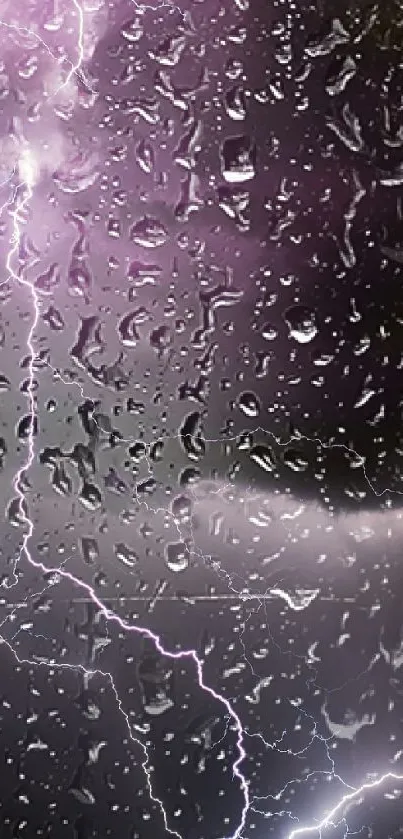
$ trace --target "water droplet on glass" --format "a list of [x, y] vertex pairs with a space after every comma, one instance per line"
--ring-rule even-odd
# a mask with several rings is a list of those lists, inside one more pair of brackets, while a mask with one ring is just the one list
[[171, 345], [173, 340], [173, 336], [171, 328], [164, 324], [158, 327], [151, 332], [149, 337], [150, 345], [160, 353], [162, 353]]
[[154, 167], [155, 163], [155, 158], [154, 151], [150, 143], [143, 139], [139, 143], [136, 148], [135, 154], [136, 160], [141, 169], [147, 174], [151, 173]]
[[102, 502], [102, 496], [99, 488], [89, 482], [84, 481], [79, 495], [79, 498], [84, 507], [89, 510], [93, 511], [98, 509]]
[[27, 440], [29, 438], [31, 431], [34, 436], [36, 436], [38, 432], [38, 419], [37, 415], [33, 416], [30, 414], [26, 415], [19, 421], [17, 434], [19, 439], [23, 440]]
[[56, 464], [53, 472], [52, 481], [52, 485], [55, 491], [59, 494], [65, 497], [70, 496], [72, 489], [72, 480], [67, 474], [63, 465], [61, 464]]
[[14, 527], [18, 527], [26, 523], [28, 518], [28, 507], [26, 501], [21, 499], [18, 497], [11, 500], [8, 506], [7, 511], [7, 519]]
[[258, 417], [261, 408], [259, 398], [252, 392], [245, 391], [240, 394], [238, 401], [238, 405], [243, 414], [249, 417], [254, 418]]
[[124, 346], [131, 347], [135, 347], [140, 338], [140, 336], [136, 328], [136, 312], [130, 312], [125, 314], [119, 322], [117, 329], [120, 340]]
[[114, 545], [114, 552], [118, 560], [126, 567], [132, 569], [137, 565], [139, 559], [135, 551], [128, 546], [121, 542]]
[[187, 546], [182, 541], [177, 543], [171, 543], [166, 546], [165, 551], [165, 561], [168, 568], [173, 572], [178, 573], [187, 569], [189, 564], [189, 555]]
[[278, 335], [278, 330], [274, 328], [271, 324], [267, 322], [263, 325], [261, 329], [261, 333], [263, 338], [268, 341], [272, 341], [276, 339]]
[[251, 450], [249, 455], [252, 461], [254, 462], [263, 469], [268, 472], [272, 472], [274, 470], [276, 463], [274, 454], [270, 448], [264, 445], [255, 445]]
[[152, 217], [146, 216], [134, 224], [130, 231], [130, 235], [133, 242], [145, 248], [155, 248], [164, 245], [168, 237], [168, 231], [160, 221]]
[[303, 344], [308, 343], [313, 340], [318, 333], [318, 329], [314, 311], [302, 305], [296, 305], [287, 309], [283, 315], [290, 331], [290, 336], [299, 343]]
[[283, 456], [283, 460], [284, 464], [292, 470], [296, 472], [304, 472], [308, 467], [308, 461], [302, 457], [301, 453], [294, 449], [289, 449]]
[[54, 289], [60, 284], [60, 269], [57, 263], [52, 263], [47, 271], [38, 276], [35, 282], [35, 289], [44, 295], [48, 295], [52, 294]]
[[9, 379], [3, 374], [0, 374], [0, 393], [8, 391], [11, 389], [11, 383]]
[[172, 501], [171, 510], [172, 514], [181, 526], [182, 525], [190, 522], [191, 518], [192, 510], [192, 503], [190, 498], [184, 495], [179, 495]]
[[78, 262], [75, 264], [71, 265], [68, 277], [68, 286], [69, 292], [72, 296], [84, 298], [89, 303], [89, 295], [92, 284], [92, 277], [88, 268], [81, 262]]
[[121, 32], [123, 38], [131, 43], [136, 43], [143, 37], [144, 29], [140, 22], [138, 18], [134, 18], [129, 21], [122, 27]]
[[251, 138], [245, 135], [227, 138], [223, 143], [221, 149], [221, 165], [223, 178], [229, 183], [242, 183], [250, 180], [254, 178], [256, 173], [255, 169], [256, 161], [256, 148], [254, 143]]
[[95, 562], [99, 555], [99, 548], [96, 539], [92, 537], [81, 537], [81, 547], [82, 555], [84, 560], [87, 564], [91, 565]]

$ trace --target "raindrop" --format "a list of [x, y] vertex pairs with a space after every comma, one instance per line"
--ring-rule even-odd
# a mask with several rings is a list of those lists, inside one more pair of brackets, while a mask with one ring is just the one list
[[300, 452], [294, 449], [290, 449], [283, 455], [283, 461], [285, 465], [289, 467], [292, 471], [297, 472], [304, 472], [308, 467], [308, 461], [301, 456]]
[[187, 569], [189, 564], [189, 558], [188, 549], [184, 542], [179, 542], [177, 543], [171, 543], [166, 546], [165, 553], [165, 559], [167, 567], [173, 572], [178, 573]]
[[114, 552], [117, 558], [125, 567], [133, 569], [137, 564], [139, 560], [137, 554], [129, 547], [123, 543], [120, 542], [114, 545]]
[[160, 353], [164, 352], [172, 343], [173, 339], [173, 336], [171, 328], [164, 324], [162, 324], [151, 332], [149, 338], [151, 346]]
[[92, 537], [85, 537], [85, 536], [81, 538], [81, 549], [83, 558], [86, 564], [92, 565], [96, 561], [99, 556], [99, 548], [96, 539]]
[[221, 164], [223, 179], [229, 183], [242, 183], [250, 180], [254, 178], [256, 173], [255, 169], [256, 161], [256, 147], [250, 138], [246, 135], [236, 136], [237, 137], [228, 138], [223, 142], [221, 150]]
[[95, 804], [96, 800], [94, 796], [88, 789], [83, 787], [80, 789], [73, 787], [71, 787], [69, 791], [81, 804], [91, 805]]
[[68, 278], [68, 284], [69, 292], [72, 296], [83, 297], [86, 301], [90, 300], [88, 295], [91, 289], [92, 281], [91, 273], [81, 261], [79, 263], [71, 265]]
[[268, 341], [272, 341], [276, 339], [278, 335], [278, 331], [269, 323], [267, 322], [262, 326], [261, 330], [261, 334], [264, 339]]
[[194, 485], [198, 483], [201, 477], [201, 472], [196, 468], [190, 467], [186, 467], [181, 473], [179, 479], [179, 485], [185, 487]]
[[244, 92], [242, 89], [236, 86], [227, 92], [225, 96], [225, 107], [228, 114], [234, 121], [243, 121], [246, 116], [246, 100]]
[[162, 223], [153, 217], [146, 216], [131, 227], [130, 235], [133, 242], [145, 248], [155, 248], [163, 245], [166, 243], [168, 236], [168, 232]]
[[335, 96], [344, 91], [348, 83], [354, 76], [357, 70], [357, 66], [355, 61], [350, 55], [340, 60], [340, 58], [328, 74], [326, 84], [326, 91], [331, 96]]
[[191, 521], [192, 508], [192, 503], [190, 498], [184, 495], [178, 495], [172, 502], [171, 506], [171, 510], [172, 514], [181, 526]]
[[130, 457], [136, 460], [140, 460], [145, 457], [146, 453], [146, 445], [143, 441], [138, 441], [130, 446], [129, 450], [128, 450]]
[[45, 323], [49, 326], [52, 331], [60, 331], [64, 329], [64, 322], [63, 318], [61, 314], [54, 306], [50, 306], [46, 313], [42, 316]]
[[0, 374], [0, 393], [7, 391], [11, 389], [11, 383], [9, 379], [3, 374]]
[[45, 295], [50, 295], [60, 282], [60, 270], [57, 263], [52, 263], [46, 272], [38, 276], [35, 282], [35, 289]]
[[251, 418], [255, 418], [259, 415], [261, 408], [260, 402], [257, 397], [253, 392], [244, 391], [244, 392], [240, 394], [238, 401], [238, 406], [242, 413]]
[[121, 33], [123, 38], [131, 43], [136, 43], [142, 38], [144, 30], [138, 18], [134, 18], [122, 26]]
[[36, 436], [38, 432], [38, 419], [37, 415], [27, 414], [19, 421], [17, 434], [19, 439], [23, 440], [27, 440], [31, 435]]
[[165, 695], [161, 696], [157, 696], [157, 697], [150, 700], [144, 705], [144, 709], [149, 715], [154, 716], [158, 716], [172, 708], [174, 704], [173, 700]]
[[81, 153], [75, 160], [66, 162], [62, 169], [56, 171], [53, 175], [53, 179], [62, 192], [72, 194], [81, 192], [87, 189], [96, 183], [100, 175], [100, 169], [98, 166], [98, 161], [94, 155], [89, 156], [87, 160]]
[[205, 443], [200, 434], [200, 424], [201, 420], [200, 413], [196, 411], [189, 414], [184, 420], [180, 429], [180, 437], [181, 443], [188, 456], [193, 459], [197, 459], [205, 453]]
[[18, 527], [23, 524], [26, 524], [28, 519], [28, 507], [25, 499], [21, 499], [17, 497], [11, 500], [7, 508], [7, 518], [10, 523], [13, 527]]
[[296, 305], [287, 309], [283, 315], [290, 331], [290, 336], [294, 338], [298, 343], [303, 344], [308, 343], [313, 340], [318, 333], [318, 329], [315, 318], [315, 313], [310, 309], [301, 305]]
[[274, 454], [271, 448], [264, 445], [256, 445], [251, 449], [250, 454], [250, 459], [263, 469], [268, 472], [272, 472], [274, 470], [276, 463]]
[[135, 347], [140, 338], [140, 337], [136, 328], [136, 313], [130, 312], [122, 317], [117, 327], [119, 338], [123, 345], [129, 347]]
[[154, 151], [150, 143], [143, 139], [139, 143], [136, 148], [135, 157], [138, 164], [142, 170], [147, 174], [151, 173], [154, 167], [155, 163], [155, 158]]
[[52, 479], [52, 485], [54, 490], [59, 494], [65, 497], [70, 496], [72, 489], [72, 480], [67, 474], [63, 465], [61, 464], [57, 464], [54, 469]]
[[93, 511], [98, 509], [102, 502], [102, 496], [99, 488], [90, 482], [84, 481], [79, 495], [79, 498], [84, 507], [89, 510]]

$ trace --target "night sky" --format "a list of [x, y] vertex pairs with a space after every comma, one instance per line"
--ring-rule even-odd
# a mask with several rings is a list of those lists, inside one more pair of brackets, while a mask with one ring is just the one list
[[0, 549], [0, 839], [298, 839], [393, 838], [403, 835], [400, 801], [403, 790], [402, 480], [403, 252], [402, 4], [394, 1], [191, 0], [144, 5], [126, 0], [0, 0], [0, 449], [2, 522]]

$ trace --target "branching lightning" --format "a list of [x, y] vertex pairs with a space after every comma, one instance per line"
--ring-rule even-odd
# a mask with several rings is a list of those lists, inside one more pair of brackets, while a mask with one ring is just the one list
[[[225, 708], [226, 715], [231, 719], [237, 735], [236, 746], [238, 755], [232, 766], [233, 776], [238, 780], [243, 798], [240, 822], [230, 839], [239, 839], [244, 828], [250, 804], [249, 785], [240, 767], [246, 756], [244, 745], [244, 733], [241, 720], [229, 701], [203, 681], [203, 663], [194, 649], [174, 652], [165, 649], [159, 637], [147, 628], [129, 624], [105, 606], [92, 587], [61, 567], [51, 568], [35, 560], [30, 553], [29, 544], [34, 531], [34, 525], [27, 509], [23, 486], [23, 481], [35, 458], [35, 447], [34, 443], [36, 412], [34, 392], [34, 368], [35, 360], [34, 335], [40, 316], [40, 304], [34, 285], [24, 278], [23, 273], [13, 268], [14, 257], [18, 253], [21, 241], [21, 214], [27, 207], [32, 197], [37, 175], [34, 158], [27, 145], [21, 154], [18, 169], [22, 184], [22, 195], [16, 199], [16, 206], [11, 212], [13, 231], [6, 263], [7, 270], [12, 280], [28, 289], [32, 301], [33, 315], [26, 344], [29, 356], [28, 373], [28, 402], [30, 421], [28, 433], [28, 455], [23, 465], [18, 470], [12, 483], [19, 500], [19, 513], [25, 529], [20, 550], [14, 566], [14, 585], [19, 581], [16, 573], [18, 561], [23, 557], [31, 566], [47, 574], [57, 575], [85, 591], [107, 621], [117, 623], [124, 631], [138, 634], [153, 641], [160, 654], [173, 660], [190, 659], [195, 665], [200, 689], [206, 693]], [[47, 662], [47, 666], [54, 666], [83, 671], [89, 678], [97, 673], [110, 681], [119, 709], [125, 720], [132, 741], [140, 745], [145, 755], [143, 766], [151, 799], [160, 806], [167, 832], [182, 839], [179, 833], [169, 827], [167, 814], [163, 802], [154, 795], [151, 784], [148, 753], [144, 744], [133, 735], [128, 716], [124, 710], [111, 674], [100, 671], [91, 671], [81, 665], [69, 665]], [[77, 0], [73, 0], [79, 19], [78, 48], [78, 58], [64, 82], [56, 92], [68, 84], [73, 74], [80, 72], [83, 58], [84, 13]], [[12, 646], [3, 638], [4, 642], [21, 663], [26, 663], [24, 659], [20, 660]]]
[[141, 3], [136, 2], [136, 0], [131, 0], [131, 2], [135, 7], [137, 9], [142, 12], [145, 11], [158, 11], [162, 8], [167, 8], [173, 11], [178, 11], [181, 16], [185, 21], [185, 14], [179, 7], [174, 4], [170, 2], [160, 2], [157, 6], [153, 6]]
[[[94, 92], [85, 80], [83, 74], [81, 66], [83, 61], [83, 54], [84, 14], [82, 8], [77, 0], [72, 0], [77, 12], [79, 22], [78, 37], [78, 56], [76, 62], [73, 63], [63, 57], [62, 62], [66, 60], [70, 65], [70, 69], [65, 79], [57, 89], [53, 92], [52, 96], [54, 96], [64, 87], [68, 85], [73, 75], [78, 75], [89, 90]], [[30, 36], [44, 47], [46, 51], [55, 62], [59, 64], [60, 60], [52, 51], [47, 43], [34, 31], [26, 27], [15, 24], [7, 23], [0, 19], [0, 26], [8, 30], [14, 31], [26, 36]]]
[[[159, 636], [147, 628], [130, 624], [105, 605], [98, 597], [92, 587], [63, 567], [49, 567], [33, 558], [29, 546], [34, 530], [34, 524], [28, 512], [24, 490], [24, 480], [35, 459], [35, 440], [36, 402], [34, 393], [35, 359], [34, 337], [40, 314], [40, 304], [34, 285], [25, 279], [21, 270], [13, 267], [21, 242], [21, 215], [27, 208], [32, 197], [38, 174], [34, 157], [27, 144], [21, 154], [18, 166], [18, 173], [22, 183], [16, 188], [12, 201], [15, 205], [11, 213], [13, 231], [6, 263], [7, 271], [11, 279], [28, 290], [31, 298], [33, 315], [26, 343], [29, 356], [27, 393], [30, 421], [27, 440], [28, 452], [25, 462], [18, 470], [13, 480], [13, 486], [19, 500], [19, 513], [25, 529], [20, 550], [14, 566], [14, 586], [18, 582], [17, 571], [18, 563], [22, 557], [34, 568], [59, 579], [67, 580], [95, 605], [108, 623], [116, 623], [125, 632], [139, 635], [152, 641], [160, 654], [172, 660], [190, 660], [195, 667], [200, 689], [225, 708], [225, 716], [231, 722], [237, 737], [236, 742], [237, 756], [233, 764], [233, 776], [237, 779], [242, 795], [241, 818], [230, 839], [241, 839], [249, 810], [258, 798], [251, 799], [248, 781], [240, 768], [247, 754], [244, 745], [245, 736], [261, 736], [248, 734], [243, 728], [241, 720], [228, 699], [205, 683], [203, 673], [203, 661], [194, 649], [183, 650], [175, 652], [165, 649]], [[133, 728], [116, 689], [111, 673], [97, 669], [91, 670], [80, 664], [66, 664], [55, 661], [35, 662], [19, 658], [11, 643], [2, 638], [3, 643], [7, 646], [19, 663], [78, 671], [83, 673], [89, 678], [99, 676], [108, 680], [114, 693], [119, 710], [125, 721], [131, 741], [142, 749], [145, 758], [142, 766], [146, 776], [150, 799], [160, 807], [167, 832], [181, 839], [180, 834], [169, 826], [164, 803], [153, 794], [148, 752], [144, 744], [133, 733]], [[390, 780], [403, 781], [403, 775], [388, 772], [375, 780], [350, 789], [319, 823], [298, 827], [289, 834], [288, 839], [297, 839], [299, 835], [318, 832], [321, 836], [322, 830], [333, 825], [347, 804], [367, 791], [381, 786]], [[84, 11], [77, 0], [72, 0], [78, 16], [77, 61], [70, 64], [70, 71], [56, 93], [69, 83], [74, 73], [82, 77], [84, 22]], [[46, 44], [35, 32], [0, 21], [0, 26], [16, 29], [37, 39], [54, 59], [58, 60]], [[139, 4], [132, 0], [137, 9], [156, 11], [164, 6], [182, 11], [170, 3], [161, 3], [156, 7]], [[227, 574], [233, 593], [245, 600], [252, 599], [252, 595], [242, 592], [236, 592], [232, 587], [232, 579]], [[362, 458], [362, 466], [366, 480], [375, 494], [380, 496], [389, 490], [377, 493], [365, 472], [365, 462]], [[255, 597], [259, 602], [274, 595], [274, 588], [270, 593]], [[338, 447], [350, 451], [345, 445], [325, 444], [318, 440], [324, 446], [330, 448]], [[331, 775], [348, 787], [336, 773], [332, 761]], [[315, 739], [326, 740], [318, 735], [315, 727], [311, 742]], [[285, 788], [278, 794], [269, 797], [279, 800]], [[277, 749], [277, 743], [269, 744], [264, 741], [267, 747]], [[278, 445], [288, 445], [290, 439], [285, 444], [277, 440]], [[312, 440], [301, 435], [297, 439]], [[10, 200], [0, 209], [10, 205]], [[261, 429], [266, 434], [271, 434]]]
[[177, 839], [182, 839], [181, 835], [175, 830], [169, 827], [163, 801], [154, 794], [151, 782], [151, 773], [149, 765], [149, 755], [146, 747], [142, 741], [133, 734], [133, 727], [130, 723], [129, 716], [123, 707], [112, 676], [110, 672], [106, 672], [99, 669], [89, 669], [80, 664], [71, 664], [59, 662], [55, 660], [43, 661], [34, 661], [19, 658], [11, 643], [3, 639], [1, 639], [11, 652], [18, 663], [22, 665], [39, 666], [44, 666], [51, 669], [70, 670], [83, 673], [86, 678], [92, 678], [96, 676], [100, 676], [109, 681], [120, 712], [124, 719], [129, 735], [130, 741], [141, 748], [144, 754], [144, 760], [142, 764], [142, 768], [146, 777], [150, 800], [160, 808], [163, 818], [165, 829], [170, 835], [177, 837]]
[[[403, 781], [403, 775], [389, 772], [372, 781], [366, 782], [349, 793], [346, 793], [336, 805], [326, 815], [318, 824], [310, 825], [296, 828], [288, 835], [288, 839], [295, 839], [297, 837], [311, 833], [318, 833], [320, 838], [324, 829], [331, 827], [335, 827], [342, 822], [346, 820], [342, 816], [339, 821], [335, 823], [334, 819], [346, 805], [367, 791], [381, 786], [390, 780]], [[349, 829], [346, 827], [345, 837]]]

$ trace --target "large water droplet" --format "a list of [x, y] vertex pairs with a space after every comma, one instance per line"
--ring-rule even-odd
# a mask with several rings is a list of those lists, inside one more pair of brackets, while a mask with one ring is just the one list
[[283, 316], [289, 328], [291, 337], [295, 339], [298, 343], [305, 344], [313, 340], [318, 332], [314, 311], [302, 305], [296, 305], [287, 309]]
[[256, 153], [256, 148], [251, 138], [245, 135], [227, 138], [223, 143], [221, 150], [221, 162], [223, 178], [229, 183], [241, 183], [253, 179], [255, 175]]
[[255, 418], [259, 415], [261, 408], [260, 402], [256, 395], [253, 392], [245, 391], [239, 395], [238, 403], [239, 409], [248, 417]]
[[166, 546], [165, 553], [165, 559], [167, 567], [172, 571], [176, 573], [186, 570], [189, 564], [189, 553], [186, 545], [182, 542], [171, 543]]
[[155, 248], [164, 245], [168, 237], [168, 231], [158, 219], [146, 216], [144, 218], [135, 223], [131, 229], [130, 234], [132, 241], [145, 248]]

